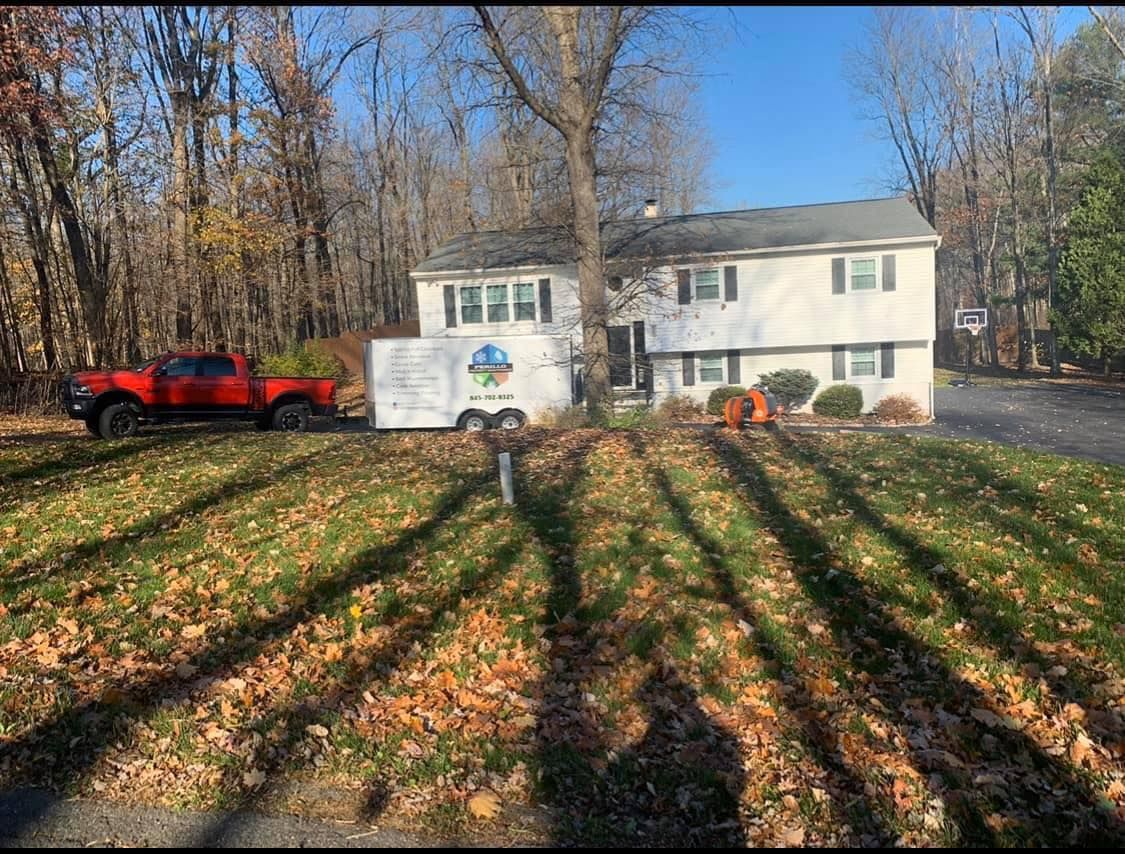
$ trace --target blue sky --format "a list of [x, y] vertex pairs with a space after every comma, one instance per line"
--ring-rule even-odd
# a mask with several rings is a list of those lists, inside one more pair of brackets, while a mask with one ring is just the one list
[[[890, 195], [885, 177], [891, 173], [892, 157], [885, 144], [876, 138], [872, 124], [864, 119], [844, 77], [844, 56], [861, 41], [872, 12], [866, 7], [745, 7], [713, 11], [714, 19], [728, 36], [708, 59], [701, 87], [702, 106], [714, 146], [713, 195], [709, 208], [716, 210], [835, 201]], [[1059, 30], [1070, 33], [1082, 16], [1065, 9]]]

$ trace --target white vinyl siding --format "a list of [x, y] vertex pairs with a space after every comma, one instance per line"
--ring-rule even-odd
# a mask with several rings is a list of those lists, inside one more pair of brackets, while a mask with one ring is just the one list
[[850, 262], [850, 270], [851, 290], [877, 290], [877, 260], [873, 258], [852, 258]]
[[700, 383], [722, 383], [724, 380], [724, 363], [723, 355], [718, 353], [712, 353], [708, 354], [701, 354], [698, 359], [699, 363], [699, 368], [698, 375]]
[[[863, 394], [865, 412], [870, 410], [884, 397], [891, 394], [906, 394], [913, 398], [926, 413], [930, 412], [933, 375], [931, 349], [929, 340], [895, 341], [895, 378], [885, 379], [880, 376], [843, 380], [857, 386]], [[832, 352], [830, 346], [742, 349], [739, 356], [741, 384], [748, 387], [758, 382], [761, 375], [782, 368], [796, 368], [808, 370], [819, 381], [812, 397], [799, 411], [810, 411], [812, 399], [827, 388], [838, 383], [832, 379]], [[702, 383], [699, 373], [700, 358], [697, 354], [695, 365], [695, 385], [683, 386], [682, 353], [654, 353], [650, 352], [653, 368], [654, 405], [672, 395], [685, 395], [704, 405], [715, 385]], [[877, 373], [879, 369], [879, 345], [874, 345]], [[725, 380], [726, 361], [724, 357], [723, 366]]]
[[876, 357], [876, 348], [871, 346], [850, 347], [850, 367], [849, 376], [854, 377], [873, 377], [877, 376]]
[[718, 301], [720, 297], [720, 272], [717, 268], [713, 269], [698, 270], [694, 272], [694, 299], [698, 301]]

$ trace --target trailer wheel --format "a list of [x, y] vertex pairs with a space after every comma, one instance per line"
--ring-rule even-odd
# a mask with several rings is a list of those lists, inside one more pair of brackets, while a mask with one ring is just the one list
[[525, 422], [525, 417], [523, 413], [517, 410], [509, 409], [501, 411], [495, 418], [494, 422], [497, 427], [507, 430], [512, 430], [520, 428]]
[[487, 429], [490, 425], [489, 417], [483, 412], [476, 410], [469, 410], [459, 418], [458, 423], [459, 428], [468, 432], [479, 432]]

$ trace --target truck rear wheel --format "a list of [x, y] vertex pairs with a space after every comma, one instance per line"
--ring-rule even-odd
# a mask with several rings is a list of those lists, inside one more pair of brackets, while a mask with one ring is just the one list
[[273, 429], [282, 432], [303, 432], [307, 431], [310, 412], [307, 405], [295, 403], [281, 406], [274, 413], [272, 421]]
[[462, 415], [458, 421], [459, 428], [468, 432], [479, 432], [487, 429], [490, 425], [490, 418], [484, 413], [477, 410], [470, 410]]
[[100, 414], [98, 418], [98, 432], [105, 439], [119, 439], [131, 437], [136, 434], [139, 426], [139, 417], [130, 404], [124, 403], [118, 403], [107, 406]]
[[497, 427], [507, 430], [512, 430], [520, 428], [526, 420], [524, 414], [517, 410], [510, 409], [501, 411], [495, 418], [494, 422]]

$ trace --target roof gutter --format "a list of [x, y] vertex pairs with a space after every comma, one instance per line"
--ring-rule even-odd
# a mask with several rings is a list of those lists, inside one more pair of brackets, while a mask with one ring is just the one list
[[[613, 261], [632, 261], [657, 260], [671, 264], [680, 259], [725, 258], [768, 254], [861, 249], [865, 247], [892, 244], [921, 245], [932, 243], [937, 249], [941, 246], [942, 236], [937, 234], [909, 237], [796, 245], [702, 253], [690, 253], [662, 256], [656, 259], [639, 256], [615, 257]], [[575, 262], [519, 266], [455, 269], [435, 271], [413, 272], [409, 274], [413, 279], [423, 280], [466, 275], [480, 276], [509, 271], [529, 271], [572, 266]]]

